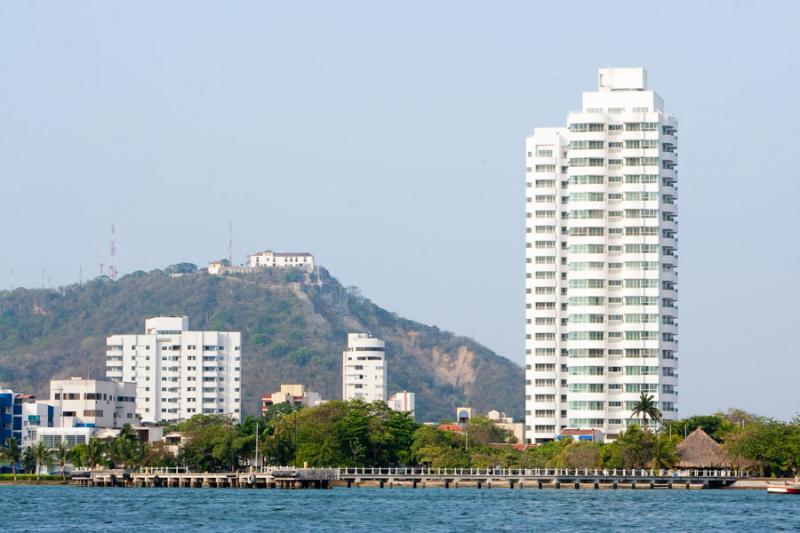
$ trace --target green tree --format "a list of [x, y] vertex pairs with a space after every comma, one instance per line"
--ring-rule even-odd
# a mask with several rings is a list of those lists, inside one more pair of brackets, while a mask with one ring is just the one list
[[57, 446], [53, 450], [53, 455], [59, 466], [62, 474], [62, 479], [66, 479], [66, 475], [65, 468], [67, 463], [69, 459], [69, 449], [63, 441], [60, 441]]
[[70, 461], [74, 468], [79, 469], [84, 468], [87, 464], [87, 444], [78, 444], [71, 448], [68, 453]]
[[14, 481], [17, 481], [17, 466], [20, 462], [22, 453], [18, 441], [13, 437], [9, 437], [6, 441], [4, 446], [0, 447], [0, 460], [9, 462], [11, 467]]
[[474, 416], [467, 422], [465, 435], [469, 440], [469, 445], [487, 445], [493, 443], [509, 443], [513, 441], [513, 437], [512, 433], [499, 427], [491, 421], [488, 417], [482, 416]]
[[562, 462], [564, 455], [563, 450], [572, 444], [572, 438], [560, 439], [544, 443], [538, 446], [529, 448], [524, 452], [521, 459], [522, 467], [527, 468], [555, 468], [564, 467]]
[[106, 452], [104, 444], [94, 438], [90, 438], [89, 442], [85, 446], [85, 457], [84, 455], [85, 465], [92, 469], [97, 469], [97, 467], [105, 462], [105, 458]]
[[641, 392], [639, 400], [634, 403], [630, 418], [633, 418], [640, 415], [643, 421], [643, 427], [647, 429], [647, 417], [651, 418], [654, 422], [659, 422], [662, 418], [661, 412], [658, 408], [653, 396], [648, 394], [645, 392]]
[[675, 436], [685, 437], [699, 427], [706, 433], [718, 442], [724, 442], [725, 436], [735, 429], [729, 420], [721, 413], [710, 415], [699, 415], [690, 417], [683, 419], [663, 421], [662, 429], [662, 433]]
[[[633, 424], [617, 438], [615, 442], [608, 445], [617, 448], [616, 455], [621, 461], [621, 468], [645, 468], [653, 461], [655, 443], [656, 439], [654, 435], [647, 431], [642, 430], [638, 425]], [[615, 455], [613, 450], [610, 455]]]
[[33, 454], [33, 446], [29, 446], [24, 449], [21, 460], [21, 463], [25, 472], [29, 473], [35, 471], [37, 462]]
[[745, 424], [737, 431], [731, 434], [726, 443], [727, 451], [732, 455], [753, 461], [759, 469], [761, 476], [780, 476], [797, 474], [800, 463], [800, 426], [793, 424], [787, 424], [768, 418], [756, 418]]
[[138, 438], [135, 432], [130, 424], [124, 424], [119, 435], [108, 443], [106, 447], [111, 462], [116, 466], [121, 466], [129, 468], [142, 464], [145, 452], [143, 443]]
[[652, 450], [651, 467], [655, 469], [671, 468], [680, 460], [676, 450], [676, 445], [682, 439], [676, 435], [670, 436], [666, 434], [662, 434], [656, 438]]
[[45, 443], [41, 441], [36, 444], [31, 446], [33, 456], [36, 463], [36, 477], [39, 481], [41, 468], [43, 466], [47, 467], [50, 463], [52, 459], [52, 451], [43, 444]]
[[575, 442], [571, 442], [561, 450], [561, 463], [565, 468], [586, 469], [592, 469], [602, 467], [602, 445], [594, 442], [580, 441]]

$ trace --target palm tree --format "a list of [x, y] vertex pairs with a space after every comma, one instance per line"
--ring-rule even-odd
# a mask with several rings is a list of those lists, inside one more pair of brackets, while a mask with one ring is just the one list
[[6, 440], [6, 445], [0, 448], [0, 458], [10, 463], [12, 470], [14, 482], [17, 480], [17, 465], [21, 459], [22, 452], [18, 442], [14, 436]]
[[96, 469], [99, 464], [103, 461], [104, 451], [104, 445], [96, 439], [91, 438], [86, 446], [86, 466], [92, 469]]
[[53, 450], [57, 461], [60, 467], [62, 474], [62, 480], [65, 480], [65, 466], [68, 461], [69, 454], [69, 450], [65, 443], [62, 440]]
[[643, 427], [647, 430], [647, 419], [648, 417], [657, 422], [662, 419], [662, 415], [655, 402], [652, 395], [649, 395], [645, 392], [641, 392], [639, 400], [635, 402], [629, 419], [641, 415], [643, 422]]
[[32, 447], [31, 453], [36, 462], [36, 477], [38, 481], [40, 478], [40, 474], [41, 466], [50, 464], [52, 457], [52, 451], [44, 445], [45, 444], [41, 441]]
[[681, 438], [677, 436], [672, 436], [662, 435], [657, 438], [654, 444], [653, 449], [652, 467], [655, 469], [667, 468], [671, 468], [679, 461], [679, 457], [676, 451], [676, 441]]

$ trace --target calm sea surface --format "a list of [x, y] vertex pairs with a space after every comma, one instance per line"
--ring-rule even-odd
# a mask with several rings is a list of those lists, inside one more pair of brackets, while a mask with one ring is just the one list
[[556, 490], [460, 489], [384, 489], [374, 488], [319, 490], [160, 489], [0, 486], [0, 531], [188, 531], [192, 532], [211, 531], [495, 531], [605, 531], [635, 529], [641, 531], [800, 531], [800, 496], [769, 496], [763, 491]]

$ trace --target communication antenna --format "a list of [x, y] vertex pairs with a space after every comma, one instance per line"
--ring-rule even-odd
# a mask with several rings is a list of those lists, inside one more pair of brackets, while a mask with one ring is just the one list
[[79, 269], [79, 285], [82, 285], [82, 266], [80, 266]]
[[11, 290], [13, 291], [15, 288], [15, 283], [14, 270], [12, 267], [10, 271], [10, 276]]
[[101, 262], [99, 264], [99, 270], [100, 276], [103, 276], [104, 274], [104, 264], [105, 263]]
[[115, 264], [116, 247], [115, 230], [115, 226], [112, 222], [111, 231], [110, 255], [110, 259], [108, 273], [109, 277], [113, 280], [115, 280], [117, 275], [117, 270]]
[[229, 222], [229, 247], [228, 245], [229, 260], [230, 266], [233, 266], [233, 229], [232, 222], [233, 221]]

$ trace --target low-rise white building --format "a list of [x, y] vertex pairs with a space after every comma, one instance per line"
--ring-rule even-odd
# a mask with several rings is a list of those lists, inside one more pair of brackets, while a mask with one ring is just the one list
[[390, 408], [396, 411], [410, 413], [412, 417], [415, 417], [415, 392], [402, 391], [396, 393], [389, 397], [389, 399], [387, 403]]
[[94, 434], [97, 428], [92, 427], [44, 427], [37, 430], [35, 442], [43, 442], [46, 447], [51, 449], [57, 447], [59, 443], [64, 443], [69, 449], [80, 444], [87, 444]]
[[21, 434], [22, 438], [21, 445], [24, 449], [37, 441], [37, 433], [42, 429], [56, 427], [60, 424], [60, 409], [53, 404], [53, 402], [38, 400], [31, 396], [21, 401], [21, 413], [22, 423]]
[[50, 402], [54, 408], [59, 410], [59, 418], [56, 425], [62, 427], [119, 428], [126, 424], [137, 424], [135, 396], [136, 388], [135, 383], [88, 379], [75, 377], [65, 380], [50, 380]]
[[386, 391], [387, 371], [385, 359], [385, 342], [365, 333], [349, 333], [348, 338], [348, 347], [343, 353], [343, 384], [342, 388], [344, 400], [362, 399], [367, 402], [379, 401], [386, 401]]

